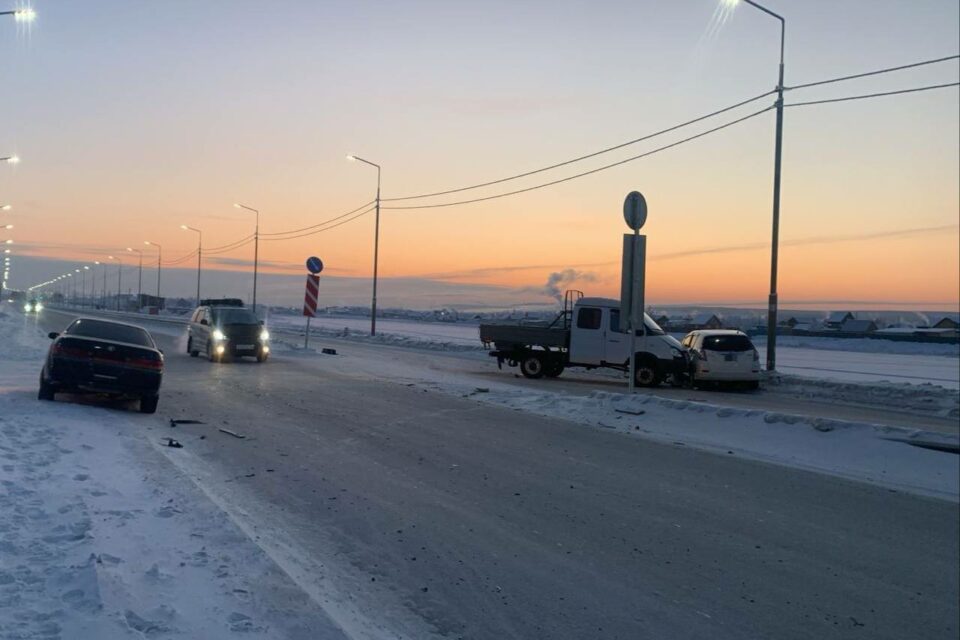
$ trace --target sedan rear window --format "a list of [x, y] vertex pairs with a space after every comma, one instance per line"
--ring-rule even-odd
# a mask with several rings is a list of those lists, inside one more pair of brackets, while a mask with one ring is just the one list
[[153, 348], [154, 344], [148, 333], [143, 329], [127, 325], [88, 319], [78, 319], [65, 330], [63, 334], [75, 336], [109, 340]]
[[714, 351], [741, 352], [752, 350], [754, 346], [748, 337], [743, 335], [723, 335], [719, 336], [708, 336], [703, 338], [703, 349]]

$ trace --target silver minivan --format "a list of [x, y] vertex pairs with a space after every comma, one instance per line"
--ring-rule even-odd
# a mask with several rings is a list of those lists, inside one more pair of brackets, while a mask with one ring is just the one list
[[742, 382], [752, 389], [758, 389], [761, 375], [759, 353], [748, 336], [743, 332], [736, 330], [695, 330], [686, 335], [681, 344], [689, 350], [691, 379], [695, 385], [699, 382]]

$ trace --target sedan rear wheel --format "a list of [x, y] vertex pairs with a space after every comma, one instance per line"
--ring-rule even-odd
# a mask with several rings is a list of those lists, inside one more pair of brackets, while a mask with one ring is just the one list
[[55, 400], [55, 392], [53, 387], [45, 380], [45, 376], [41, 373], [40, 380], [40, 384], [38, 394], [38, 400], [51, 401]]
[[139, 409], [141, 413], [152, 414], [156, 412], [159, 399], [159, 396], [155, 394], [149, 394], [141, 396]]

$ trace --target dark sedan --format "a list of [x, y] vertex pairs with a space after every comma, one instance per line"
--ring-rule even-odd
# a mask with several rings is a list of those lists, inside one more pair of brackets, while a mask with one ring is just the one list
[[53, 400], [56, 392], [107, 394], [112, 397], [139, 398], [141, 413], [154, 413], [157, 407], [164, 363], [163, 354], [147, 331], [135, 325], [92, 318], [80, 318], [71, 323], [62, 333], [50, 333], [49, 337], [53, 340], [40, 376], [39, 400]]

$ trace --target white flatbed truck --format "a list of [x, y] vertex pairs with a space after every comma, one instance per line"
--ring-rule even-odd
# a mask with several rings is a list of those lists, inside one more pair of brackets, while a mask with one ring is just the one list
[[[581, 292], [569, 291], [565, 297], [564, 309], [551, 324], [541, 325], [503, 324], [481, 324], [479, 328], [480, 339], [498, 361], [498, 365], [518, 366], [526, 378], [557, 377], [568, 367], [607, 368], [629, 371], [630, 334], [621, 329], [619, 300], [583, 296]], [[688, 370], [687, 354], [679, 341], [665, 333], [648, 315], [644, 313], [644, 330], [637, 330], [635, 384], [639, 386], [656, 386], [668, 378], [675, 383], [683, 382]]]

